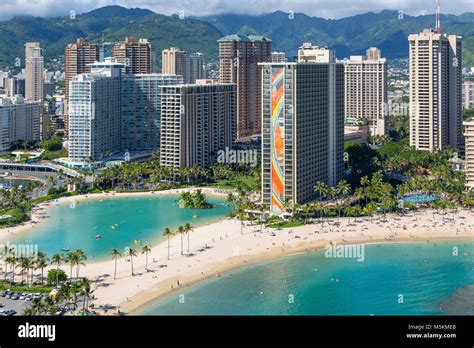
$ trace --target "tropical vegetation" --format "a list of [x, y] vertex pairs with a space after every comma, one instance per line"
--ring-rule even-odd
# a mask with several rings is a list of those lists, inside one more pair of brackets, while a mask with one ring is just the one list
[[193, 209], [208, 209], [213, 208], [213, 205], [209, 203], [206, 199], [206, 197], [202, 192], [202, 191], [198, 189], [194, 192], [183, 192], [180, 196], [180, 204], [182, 208]]

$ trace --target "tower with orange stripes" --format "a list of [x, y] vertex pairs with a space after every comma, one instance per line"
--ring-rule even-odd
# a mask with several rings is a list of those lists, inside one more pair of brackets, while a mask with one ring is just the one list
[[304, 43], [300, 50], [298, 62], [268, 63], [261, 63], [262, 71], [262, 201], [275, 214], [280, 214], [293, 204], [303, 204], [318, 198], [313, 186], [319, 181], [333, 187], [343, 177], [344, 111], [344, 68], [342, 63], [337, 63], [334, 51]]

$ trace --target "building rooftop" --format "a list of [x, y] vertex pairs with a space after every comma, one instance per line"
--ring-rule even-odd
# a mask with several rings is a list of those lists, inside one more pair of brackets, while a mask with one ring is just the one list
[[235, 34], [231, 35], [227, 35], [217, 41], [219, 42], [228, 41], [265, 41], [270, 42], [272, 41], [268, 38], [264, 36], [256, 35], [250, 35]]

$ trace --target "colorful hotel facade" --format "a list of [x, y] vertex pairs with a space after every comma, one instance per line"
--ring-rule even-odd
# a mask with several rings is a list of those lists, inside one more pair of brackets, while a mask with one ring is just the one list
[[343, 158], [344, 146], [344, 67], [342, 63], [337, 63], [334, 54], [325, 48], [311, 47], [311, 53], [321, 53], [320, 58], [312, 60], [300, 58], [298, 63], [261, 63], [263, 71], [262, 76], [262, 194], [263, 202], [275, 215], [285, 211], [287, 203], [304, 204], [317, 198], [317, 194], [314, 190], [314, 185], [320, 181], [334, 187], [342, 177], [344, 168]]

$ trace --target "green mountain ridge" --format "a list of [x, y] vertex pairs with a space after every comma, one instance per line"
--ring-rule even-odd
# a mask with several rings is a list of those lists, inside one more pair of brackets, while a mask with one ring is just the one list
[[[100, 42], [103, 33], [107, 42], [121, 41], [127, 36], [147, 38], [156, 46], [159, 60], [161, 50], [168, 47], [177, 47], [190, 52], [202, 52], [206, 60], [217, 59], [218, 55], [217, 39], [228, 34], [256, 34], [265, 35], [273, 40], [273, 50], [284, 52], [290, 57], [295, 55], [302, 42], [310, 42], [336, 49], [338, 58], [344, 58], [350, 55], [363, 54], [368, 47], [376, 46], [382, 49], [382, 55], [390, 59], [408, 57], [408, 35], [434, 26], [434, 15], [416, 16], [404, 15], [400, 20], [398, 11], [385, 10], [379, 13], [372, 12], [335, 20], [308, 16], [300, 13], [295, 13], [292, 19], [288, 13], [280, 11], [256, 16], [236, 14], [223, 14], [199, 18], [189, 17], [182, 19], [175, 15], [167, 16], [155, 13], [149, 10], [137, 8], [129, 9], [118, 6], [107, 6], [71, 18], [67, 16], [50, 18], [19, 16], [0, 22], [0, 67], [13, 66], [17, 56], [24, 60], [24, 43], [30, 41], [39, 41], [43, 49], [46, 60], [63, 57], [66, 44], [74, 42], [76, 38], [83, 37], [93, 42]], [[474, 13], [465, 13], [461, 15], [442, 15], [442, 28], [444, 32], [463, 36], [463, 66], [474, 66]]]
[[[302, 42], [310, 42], [336, 49], [338, 58], [364, 54], [368, 47], [375, 46], [380, 48], [384, 56], [390, 59], [408, 57], [408, 43], [407, 38], [409, 34], [420, 32], [435, 25], [435, 15], [415, 16], [405, 14], [400, 18], [398, 11], [385, 10], [379, 13], [371, 12], [335, 20], [312, 17], [299, 13], [294, 14], [293, 18], [287, 13], [279, 11], [273, 13], [256, 16], [233, 14], [219, 15], [200, 18], [209, 22], [220, 31], [226, 33], [250, 34], [257, 33], [268, 36], [273, 42], [273, 50], [282, 51], [293, 56]], [[442, 15], [441, 19], [443, 32], [463, 36], [464, 54], [464, 66], [474, 66], [474, 13], [465, 13], [459, 16], [453, 15]]]
[[131, 36], [150, 39], [151, 43], [157, 46], [157, 53], [165, 48], [174, 46], [191, 51], [202, 52], [207, 58], [211, 57], [215, 58], [218, 54], [217, 41], [221, 36], [220, 32], [206, 22], [194, 19], [181, 20], [176, 16], [167, 16], [154, 13], [148, 10], [134, 9], [127, 9], [117, 6], [109, 6], [76, 16], [73, 20], [69, 16], [50, 18], [44, 18], [25, 16], [18, 16], [6, 21], [0, 22], [0, 66], [13, 66], [16, 57], [24, 58], [24, 43], [31, 41], [36, 41], [40, 42], [46, 60], [63, 57], [65, 48], [68, 43], [73, 43], [79, 37], [86, 38], [92, 42], [100, 43], [104, 32], [105, 42], [111, 42], [121, 41], [127, 36]]

